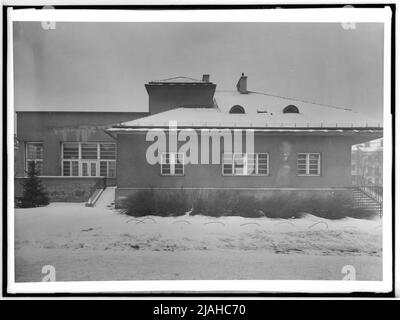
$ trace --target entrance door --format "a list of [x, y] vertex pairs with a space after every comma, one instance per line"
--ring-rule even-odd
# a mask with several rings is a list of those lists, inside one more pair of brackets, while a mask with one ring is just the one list
[[97, 176], [99, 175], [97, 161], [82, 161], [81, 164], [81, 175], [84, 176]]

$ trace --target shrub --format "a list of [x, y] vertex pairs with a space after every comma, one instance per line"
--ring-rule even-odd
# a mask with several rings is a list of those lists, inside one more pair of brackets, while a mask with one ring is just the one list
[[197, 193], [194, 197], [193, 205], [193, 209], [191, 215], [195, 215], [199, 214], [217, 217], [225, 215], [229, 215], [231, 212], [230, 204], [231, 202], [232, 193], [225, 190], [218, 190], [215, 192]]
[[259, 217], [264, 216], [260, 206], [260, 201], [253, 196], [238, 194], [231, 198], [230, 205], [232, 215], [237, 216], [250, 217], [248, 218], [255, 217]]
[[307, 213], [324, 218], [331, 219], [340, 219], [346, 217], [369, 218], [372, 216], [371, 211], [361, 208], [355, 208], [353, 200], [351, 197], [341, 194], [336, 194], [323, 197], [322, 196], [314, 195], [310, 197], [301, 197], [295, 194], [282, 196], [283, 195], [278, 195], [266, 200], [264, 205], [266, 216], [273, 218], [298, 218]]
[[167, 192], [156, 192], [152, 189], [144, 189], [146, 190], [141, 190], [129, 196], [122, 204], [122, 212], [128, 215], [137, 217], [149, 215], [164, 216], [177, 216], [185, 214], [189, 210], [189, 206], [187, 194], [183, 190]]
[[294, 194], [286, 193], [282, 193], [278, 194], [275, 194], [267, 198], [263, 198], [259, 201], [258, 205], [260, 209], [265, 216], [271, 218], [298, 218], [302, 216], [306, 210], [304, 200], [298, 196]]
[[154, 197], [154, 214], [160, 216], [177, 216], [182, 215], [189, 211], [190, 206], [187, 193], [182, 189], [178, 191], [174, 191], [166, 192], [156, 193]]
[[347, 202], [349, 198], [344, 196], [333, 194], [335, 195], [324, 198], [314, 196], [309, 199], [309, 203], [306, 207], [306, 211], [311, 214], [325, 218], [334, 219], [338, 219], [342, 218], [348, 214], [348, 210], [351, 208], [351, 204]]
[[156, 192], [152, 189], [138, 191], [127, 198], [122, 205], [124, 213], [133, 216], [155, 215], [160, 216], [176, 216], [183, 215], [192, 208], [191, 215], [203, 215], [215, 217], [226, 216], [260, 217], [279, 218], [287, 219], [290, 218], [299, 218], [307, 213], [324, 218], [331, 219], [338, 219], [346, 217], [365, 218], [370, 218], [373, 214], [372, 212], [361, 208], [355, 208], [353, 202], [353, 198], [340, 194], [334, 194], [324, 197], [316, 195], [306, 197], [302, 197], [295, 192], [279, 192], [269, 197], [265, 197], [260, 199], [252, 195], [246, 195], [234, 190], [217, 190], [213, 192], [196, 192], [192, 199], [184, 189], [168, 192]]
[[364, 218], [371, 218], [374, 214], [374, 213], [364, 208], [359, 208], [355, 207], [353, 199], [349, 196], [344, 195], [335, 193], [331, 196], [324, 198], [314, 196], [309, 200], [310, 204], [308, 207], [308, 212], [317, 216], [329, 219], [340, 219], [345, 217]]
[[280, 192], [268, 197], [259, 199], [254, 196], [241, 194], [241, 192], [220, 190], [212, 193], [198, 194], [193, 204], [193, 215], [199, 214], [217, 217], [227, 215], [249, 217], [259, 217], [263, 216], [271, 218], [281, 218], [285, 219], [292, 218], [299, 218], [308, 213], [317, 216], [329, 219], [340, 219], [346, 217], [369, 218], [374, 214], [364, 208], [354, 208], [353, 198], [340, 194], [335, 194], [324, 197], [316, 195], [307, 197], [300, 196], [295, 192]]
[[122, 212], [128, 215], [135, 216], [142, 216], [151, 215], [154, 211], [154, 192], [151, 188], [151, 190], [141, 190], [127, 197], [122, 204]]
[[345, 217], [370, 218], [373, 214], [372, 212], [362, 208], [355, 208], [353, 200], [351, 197], [341, 194], [333, 194], [325, 197], [316, 195], [308, 197], [301, 197], [296, 194], [276, 195], [268, 199], [262, 201], [265, 215], [271, 218], [299, 218], [307, 213], [320, 217], [330, 219], [340, 219]]
[[36, 167], [34, 162], [30, 162], [28, 166], [28, 177], [23, 182], [23, 196], [17, 199], [15, 203], [17, 207], [24, 208], [30, 208], [48, 205], [49, 203], [49, 199], [48, 194], [44, 187], [42, 186], [40, 178], [38, 176], [38, 171]]

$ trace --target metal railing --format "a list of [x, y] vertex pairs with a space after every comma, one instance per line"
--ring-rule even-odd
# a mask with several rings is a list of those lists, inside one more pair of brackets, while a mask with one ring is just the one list
[[383, 189], [382, 185], [368, 185], [357, 185], [353, 187], [360, 192], [362, 196], [354, 196], [355, 205], [358, 207], [362, 207], [366, 208], [375, 209], [377, 210], [380, 216], [382, 216]]
[[357, 186], [359, 190], [360, 190], [366, 194], [368, 196], [373, 199], [377, 202], [381, 203], [383, 199], [383, 187], [380, 185], [360, 185], [362, 186]]

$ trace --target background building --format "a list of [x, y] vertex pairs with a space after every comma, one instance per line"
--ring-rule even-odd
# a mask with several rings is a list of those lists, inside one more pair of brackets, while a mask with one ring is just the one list
[[378, 139], [372, 141], [357, 145], [353, 146], [352, 151], [352, 181], [354, 185], [382, 185], [383, 181], [383, 139]]

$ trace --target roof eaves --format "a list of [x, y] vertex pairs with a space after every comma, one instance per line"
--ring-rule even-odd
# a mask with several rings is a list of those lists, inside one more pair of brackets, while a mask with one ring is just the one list
[[196, 85], [205, 86], [215, 86], [215, 84], [211, 82], [153, 82], [153, 81], [148, 83], [145, 85], [157, 86], [164, 85], [168, 85], [172, 86], [177, 85], [183, 85], [188, 86], [186, 85], [198, 86]]
[[[270, 127], [240, 126], [224, 126], [220, 125], [198, 126], [188, 125], [182, 126], [183, 125], [176, 127], [179, 129], [252, 129], [256, 131], [301, 131], [316, 132], [320, 131], [327, 132], [346, 132], [344, 131], [353, 132], [369, 132], [374, 133], [383, 132], [383, 128], [379, 127], [294, 127], [296, 126], [288, 127]], [[154, 125], [156, 126], [146, 125], [124, 126], [116, 125], [106, 130], [110, 131], [131, 131], [140, 130], [163, 129], [167, 129], [170, 127], [167, 125]]]

